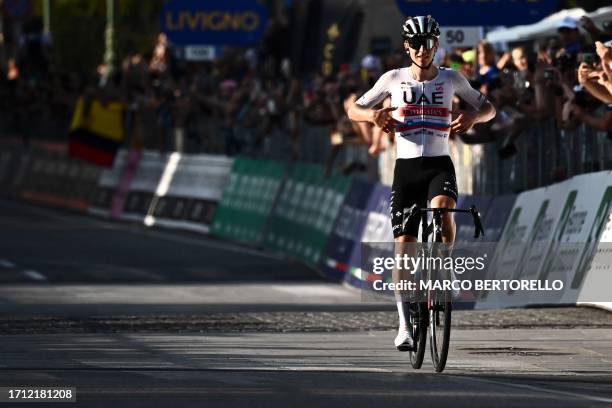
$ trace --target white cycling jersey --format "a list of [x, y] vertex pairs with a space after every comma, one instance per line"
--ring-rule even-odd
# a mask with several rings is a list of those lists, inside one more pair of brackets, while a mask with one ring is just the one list
[[448, 140], [450, 131], [451, 113], [453, 95], [457, 95], [476, 109], [480, 109], [486, 100], [485, 96], [471, 87], [469, 83], [462, 74], [453, 70], [440, 67], [437, 76], [431, 80], [422, 82], [415, 80], [410, 73], [410, 68], [402, 68], [389, 71], [383, 74], [372, 88], [355, 102], [361, 107], [370, 108], [381, 102], [387, 97], [391, 96], [391, 106], [398, 108], [392, 112], [392, 117], [403, 123], [396, 128], [397, 158], [412, 158], [424, 156], [440, 156], [449, 155]]

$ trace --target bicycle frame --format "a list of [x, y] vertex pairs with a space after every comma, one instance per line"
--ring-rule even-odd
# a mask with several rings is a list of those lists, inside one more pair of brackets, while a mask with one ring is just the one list
[[[433, 290], [429, 287], [425, 304], [427, 312], [425, 318], [418, 317], [416, 321], [410, 321], [411, 325], [416, 324], [420, 334], [419, 339], [415, 339], [415, 349], [411, 353], [411, 361], [413, 368], [420, 368], [423, 360], [423, 356], [426, 339], [425, 331], [430, 327], [430, 346], [433, 364], [436, 372], [442, 372], [445, 367], [449, 347], [452, 304], [452, 296], [450, 296], [445, 291], [442, 298], [433, 296], [440, 292]], [[405, 230], [406, 224], [417, 216], [421, 216], [421, 230], [420, 243], [429, 243], [429, 237], [433, 232], [432, 246], [422, 245], [422, 251], [427, 258], [435, 248], [435, 243], [443, 243], [442, 234], [443, 224], [442, 215], [446, 213], [471, 213], [475, 227], [474, 238], [485, 236], [479, 213], [474, 205], [467, 209], [431, 208], [419, 208], [417, 205], [404, 209], [404, 217], [401, 228]], [[427, 278], [430, 283], [433, 279], [432, 268], [427, 267]], [[428, 223], [428, 212], [432, 212], [432, 222]], [[442, 337], [438, 336], [437, 330], [442, 327]], [[417, 308], [421, 311], [421, 305]], [[440, 318], [442, 312], [444, 317]]]

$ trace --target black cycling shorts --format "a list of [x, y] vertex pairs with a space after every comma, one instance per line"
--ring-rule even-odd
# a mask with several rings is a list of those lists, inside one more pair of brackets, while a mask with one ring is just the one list
[[402, 231], [403, 209], [416, 204], [420, 207], [426, 207], [429, 200], [438, 195], [443, 195], [453, 198], [456, 203], [458, 195], [454, 166], [449, 156], [437, 156], [433, 157], [424, 157], [405, 159], [396, 159], [393, 182], [390, 200], [390, 210], [393, 233], [395, 238], [404, 235], [418, 236], [420, 217], [407, 225], [405, 231]]

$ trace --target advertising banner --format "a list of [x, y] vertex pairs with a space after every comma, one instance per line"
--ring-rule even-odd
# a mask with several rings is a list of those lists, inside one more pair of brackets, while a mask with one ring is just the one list
[[492, 199], [486, 213], [481, 212], [484, 230], [485, 230], [485, 235], [484, 240], [488, 242], [498, 242], [501, 236], [505, 224], [508, 219], [517, 197], [515, 194], [509, 194], [495, 197]]
[[30, 165], [32, 156], [29, 152], [23, 150], [19, 147], [7, 147], [0, 152], [0, 196], [12, 198], [18, 197], [22, 185], [26, 174]]
[[[475, 229], [472, 214], [455, 213], [454, 216], [456, 227], [456, 235], [455, 242], [470, 242], [474, 241], [474, 233]], [[484, 219], [488, 211], [491, 202], [491, 198], [487, 197], [464, 195], [460, 195], [456, 208], [467, 209], [472, 205], [475, 205], [480, 215], [484, 226]], [[484, 240], [489, 240], [485, 230], [485, 235]], [[482, 241], [483, 237], [478, 239]]]
[[155, 205], [150, 208], [149, 213], [150, 219], [146, 221], [149, 226], [155, 224], [165, 226], [189, 229], [208, 233], [216, 207], [222, 196], [224, 189], [228, 182], [233, 159], [223, 156], [199, 154], [195, 155], [178, 155], [176, 168], [170, 169], [172, 173], [169, 177], [169, 186], [162, 191], [157, 191], [154, 199]]
[[351, 187], [347, 194], [346, 198], [327, 243], [320, 267], [323, 273], [330, 278], [342, 280], [349, 267], [350, 258], [356, 246], [359, 246], [367, 218], [367, 214], [366, 210], [374, 185], [363, 180], [355, 179], [352, 183]]
[[144, 151], [139, 162], [128, 192], [120, 219], [143, 222], [153, 203], [153, 198], [160, 184], [161, 179], [169, 159], [169, 155], [151, 151]]
[[[103, 168], [100, 173], [98, 178], [96, 190], [93, 197], [93, 200], [88, 210], [89, 214], [106, 217], [110, 215], [116, 189], [120, 184], [126, 161], [127, 151], [122, 149], [117, 152], [112, 168]], [[129, 189], [129, 183], [127, 187]], [[125, 193], [127, 195], [127, 189]]]
[[252, 245], [258, 245], [263, 241], [264, 229], [278, 195], [286, 170], [286, 163], [269, 160], [256, 160], [238, 156], [233, 162], [231, 171], [220, 201], [216, 209], [210, 230], [210, 234]]
[[608, 189], [612, 184], [609, 171], [575, 176], [566, 183], [571, 183], [572, 189], [577, 191], [575, 202], [566, 216], [562, 216], [555, 230], [552, 244], [544, 265], [539, 274], [539, 280], [559, 280], [563, 282], [564, 286], [562, 297], [540, 296], [536, 299], [532, 299], [531, 304], [552, 303], [573, 304], [577, 302], [581, 286], [583, 282], [583, 271], [592, 256], [594, 243], [597, 239], [595, 236], [604, 219], [603, 213], [607, 205], [604, 199]]
[[235, 0], [223, 2], [208, 0], [171, 0], [165, 2], [161, 12], [160, 26], [171, 42], [180, 46], [203, 45], [232, 45], [243, 46], [255, 44], [260, 40], [265, 32], [267, 24], [267, 10], [257, 0]]
[[88, 208], [92, 200], [98, 176], [100, 171], [99, 167], [77, 160], [72, 160], [62, 155], [37, 152], [32, 157], [31, 163], [24, 175], [23, 182], [20, 189], [19, 197], [29, 201], [85, 212]]
[[[489, 270], [488, 275], [493, 279], [510, 279], [515, 273], [525, 249], [525, 243], [535, 226], [542, 218], [549, 203], [546, 188], [540, 188], [519, 194], [510, 215], [506, 223], [492, 259], [489, 263]], [[489, 296], [485, 291], [477, 303], [476, 308], [501, 308], [506, 306], [502, 302], [508, 302], [508, 298], [499, 293]]]
[[371, 194], [366, 208], [367, 216], [366, 222], [363, 233], [360, 239], [361, 245], [356, 245], [351, 256], [349, 264], [349, 269], [344, 278], [345, 283], [360, 289], [371, 290], [374, 282], [380, 280], [387, 281], [391, 281], [391, 274], [374, 274], [373, 271], [363, 270], [360, 266], [372, 263], [362, 259], [364, 256], [373, 257], [380, 256], [384, 257], [393, 256], [393, 245], [388, 244], [394, 242], [394, 240], [389, 212], [389, 204], [391, 189], [387, 186], [376, 184]]
[[399, 9], [407, 16], [432, 15], [441, 25], [454, 26], [494, 26], [499, 25], [510, 26], [534, 23], [548, 16], [554, 12], [558, 4], [557, 0], [528, 0], [508, 1], [486, 0], [396, 0]]
[[310, 264], [317, 265], [321, 260], [322, 252], [332, 231], [333, 226], [350, 186], [351, 179], [336, 173], [326, 178], [324, 170], [321, 166], [310, 164], [295, 164], [290, 170], [270, 219], [265, 240], [265, 247], [286, 253]]
[[[612, 295], [610, 291], [612, 280], [612, 186], [607, 186], [602, 199], [595, 214], [595, 219], [588, 235], [586, 246], [576, 273], [572, 282], [571, 288], [579, 288], [578, 304], [588, 304], [612, 310]], [[609, 172], [608, 180], [612, 180], [612, 172]]]

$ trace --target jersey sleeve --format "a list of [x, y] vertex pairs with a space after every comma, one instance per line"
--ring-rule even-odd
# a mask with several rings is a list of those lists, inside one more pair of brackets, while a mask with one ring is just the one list
[[451, 76], [454, 89], [456, 94], [462, 99], [476, 109], [480, 109], [487, 100], [486, 96], [477, 90], [473, 88], [465, 77], [460, 73], [456, 71], [448, 70]]
[[370, 108], [374, 106], [383, 101], [386, 97], [390, 95], [390, 81], [392, 77], [391, 72], [393, 71], [389, 71], [382, 75], [377, 81], [374, 86], [359, 98], [355, 103], [361, 107], [366, 108]]

